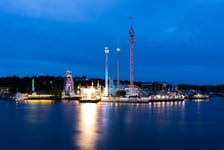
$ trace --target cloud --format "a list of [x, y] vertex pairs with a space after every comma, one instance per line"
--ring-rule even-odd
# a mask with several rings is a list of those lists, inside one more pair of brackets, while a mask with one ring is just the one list
[[18, 58], [3, 58], [1, 59], [0, 60], [0, 68], [1, 68], [0, 72], [0, 76], [4, 75], [5, 76], [17, 75], [20, 76], [29, 76], [38, 75], [42, 73], [46, 74], [47, 75], [63, 75], [66, 70], [71, 70], [74, 74], [75, 76], [79, 76], [86, 75], [90, 77], [104, 77], [104, 66], [98, 65], [93, 62], [90, 64], [86, 61], [80, 60], [83, 62], [78, 64], [76, 59], [75, 58], [74, 62], [64, 60], [62, 61], [56, 61], [53, 59], [49, 58], [48, 60], [44, 59], [26, 58], [22, 59]]
[[195, 0], [195, 2], [205, 4], [207, 3], [208, 4], [220, 2], [223, 2], [223, 0]]
[[[71, 68], [71, 66], [61, 63], [53, 62], [51, 61], [31, 59], [22, 59], [24, 60], [18, 59], [2, 59], [0, 60], [1, 68], [0, 75], [12, 75], [27, 76], [38, 75], [41, 73], [47, 74], [50, 75], [61, 75], [65, 72], [64, 71]], [[56, 66], [58, 67], [55, 67]]]
[[90, 0], [15, 0], [1, 0], [0, 6], [0, 10], [3, 11], [10, 13], [15, 13], [21, 15], [29, 16], [34, 17], [48, 18], [59, 19], [70, 19], [78, 21], [88, 20], [99, 15], [103, 14], [109, 10], [116, 4], [118, 0], [111, 1], [109, 0], [96, 0], [98, 1]]

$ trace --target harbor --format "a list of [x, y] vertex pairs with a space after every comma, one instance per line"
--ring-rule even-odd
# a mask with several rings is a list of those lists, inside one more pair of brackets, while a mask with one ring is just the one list
[[[96, 103], [100, 102], [117, 103], [141, 103], [162, 102], [183, 101], [192, 99], [195, 100], [199, 99], [203, 100], [210, 99], [212, 93], [202, 94], [203, 90], [186, 90], [180, 86], [177, 89], [177, 86], [172, 86], [171, 84], [155, 82], [153, 83], [142, 83], [141, 86], [134, 85], [131, 89], [129, 84], [127, 83], [120, 82], [119, 89], [115, 86], [116, 81], [110, 81], [110, 84], [108, 84], [108, 92], [106, 96], [105, 92], [106, 92], [103, 82], [105, 80], [93, 79], [79, 79], [78, 81], [73, 76], [71, 71], [66, 71], [63, 80], [55, 82], [55, 86], [51, 80], [56, 80], [53, 78], [49, 81], [43, 77], [39, 78], [30, 78], [30, 83], [31, 87], [30, 92], [20, 92], [20, 88], [15, 89], [17, 92], [11, 96], [10, 96], [8, 88], [5, 88], [5, 90], [2, 90], [5, 97], [10, 100], [11, 99], [21, 103], [24, 100], [36, 100], [45, 99], [61, 101], [63, 100], [76, 101], [82, 103]], [[53, 92], [42, 91], [36, 87], [40, 87], [40, 82], [50, 82], [49, 90]], [[60, 87], [57, 88], [56, 83], [63, 81], [63, 89], [59, 90]], [[212, 95], [218, 95], [214, 93]], [[36, 80], [36, 84], [34, 83]]]

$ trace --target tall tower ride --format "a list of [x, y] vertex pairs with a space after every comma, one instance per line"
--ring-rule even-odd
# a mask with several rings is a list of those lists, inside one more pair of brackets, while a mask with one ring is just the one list
[[105, 90], [104, 95], [107, 96], [108, 96], [109, 91], [108, 86], [108, 75], [109, 77], [108, 70], [108, 60], [109, 48], [108, 47], [104, 47], [105, 57], [106, 57], [105, 60]]
[[130, 39], [129, 38], [130, 48], [130, 86], [132, 92], [133, 90], [132, 91], [134, 84], [134, 41], [135, 43], [134, 38], [134, 33], [135, 35], [134, 31], [133, 26], [131, 26], [129, 31], [129, 35]]
[[121, 89], [120, 88], [119, 85], [120, 87], [119, 83], [120, 85], [120, 48], [118, 48], [116, 49], [117, 55], [117, 90]]

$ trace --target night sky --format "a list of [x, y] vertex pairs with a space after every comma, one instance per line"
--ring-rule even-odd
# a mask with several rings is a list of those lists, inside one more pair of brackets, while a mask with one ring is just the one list
[[[71, 70], [74, 76], [81, 76], [105, 78], [105, 58], [104, 47], [108, 46], [110, 50], [109, 57], [109, 74], [116, 80], [116, 48], [120, 46], [121, 52], [121, 80], [129, 80], [129, 30], [131, 23], [134, 27], [135, 33], [135, 47], [134, 51], [135, 55], [134, 59], [135, 81], [164, 81], [175, 84], [181, 83], [198, 84], [219, 84], [224, 83], [224, 0], [126, 0], [17, 0], [0, 0], [0, 76], [38, 76], [42, 74], [46, 75], [63, 76], [66, 70]], [[127, 18], [132, 15], [132, 22]]]

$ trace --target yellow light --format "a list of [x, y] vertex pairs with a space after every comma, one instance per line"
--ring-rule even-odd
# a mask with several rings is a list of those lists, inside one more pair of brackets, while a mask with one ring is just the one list
[[35, 100], [31, 100], [27, 99], [29, 100], [23, 100], [28, 103], [33, 103], [33, 104], [37, 103], [46, 104], [54, 103], [56, 101], [54, 100], [49, 100], [43, 99]]
[[100, 91], [92, 87], [88, 88], [83, 88], [81, 92], [82, 98], [85, 99], [100, 99]]
[[98, 134], [97, 117], [97, 109], [96, 104], [90, 103], [85, 103], [80, 105], [81, 109], [80, 117], [78, 126], [80, 133], [74, 137], [74, 141], [79, 147], [87, 149], [91, 149], [95, 144], [98, 138]]

